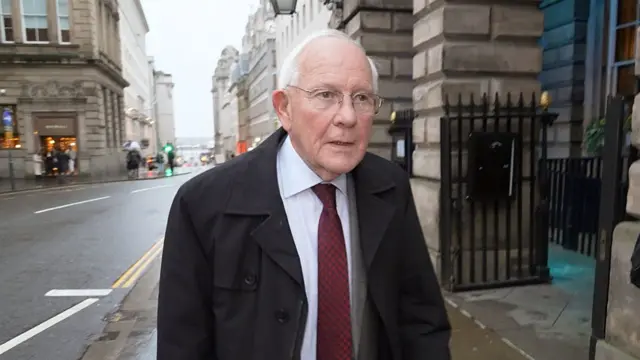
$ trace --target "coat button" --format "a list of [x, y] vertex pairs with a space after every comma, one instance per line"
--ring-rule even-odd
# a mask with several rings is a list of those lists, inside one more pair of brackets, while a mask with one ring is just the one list
[[251, 274], [247, 274], [244, 279], [244, 283], [249, 286], [253, 286], [256, 282], [257, 278], [255, 275]]
[[283, 309], [281, 309], [275, 312], [275, 314], [276, 319], [279, 323], [283, 324], [289, 321], [289, 314]]

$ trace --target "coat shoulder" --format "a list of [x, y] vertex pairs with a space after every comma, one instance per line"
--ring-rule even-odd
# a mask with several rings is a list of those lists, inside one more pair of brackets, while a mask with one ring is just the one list
[[409, 184], [409, 177], [406, 171], [402, 169], [399, 165], [387, 159], [373, 153], [367, 152], [363, 160], [367, 165], [368, 169], [377, 176], [387, 176], [397, 185]]
[[247, 168], [251, 156], [250, 153], [246, 153], [199, 174], [182, 184], [176, 196], [186, 203], [191, 205], [202, 204], [206, 201], [208, 206], [225, 203], [225, 200], [229, 193], [229, 189], [237, 178], [241, 177], [242, 172]]

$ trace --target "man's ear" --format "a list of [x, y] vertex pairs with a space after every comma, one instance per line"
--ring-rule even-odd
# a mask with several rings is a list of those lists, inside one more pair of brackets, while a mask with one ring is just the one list
[[291, 128], [290, 103], [288, 95], [284, 90], [275, 90], [272, 94], [272, 103], [275, 111], [277, 115], [284, 130], [287, 131]]

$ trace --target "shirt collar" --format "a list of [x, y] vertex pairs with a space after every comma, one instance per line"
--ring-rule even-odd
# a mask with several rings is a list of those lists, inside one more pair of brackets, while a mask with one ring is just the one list
[[[290, 139], [288, 135], [278, 152], [278, 165], [282, 171], [282, 179], [278, 179], [282, 182], [283, 197], [288, 198], [295, 195], [316, 185], [323, 182], [321, 178], [309, 168], [309, 167], [301, 158], [293, 147]], [[331, 182], [339, 191], [346, 195], [347, 183], [346, 175], [342, 174]]]

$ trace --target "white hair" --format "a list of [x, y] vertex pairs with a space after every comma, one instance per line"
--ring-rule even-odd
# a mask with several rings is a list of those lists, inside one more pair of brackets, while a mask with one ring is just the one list
[[[300, 42], [296, 47], [294, 47], [284, 59], [278, 74], [277, 85], [280, 90], [290, 85], [296, 85], [299, 75], [299, 64], [298, 59], [300, 55], [310, 43], [317, 39], [326, 38], [335, 38], [347, 41], [355, 45], [363, 51], [363, 53], [366, 53], [363, 47], [357, 42], [351, 38], [344, 32], [332, 29], [322, 29], [311, 34]], [[378, 87], [378, 79], [379, 75], [374, 62], [370, 57], [366, 56], [370, 66], [372, 78], [373, 91], [377, 93]]]

